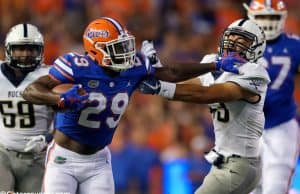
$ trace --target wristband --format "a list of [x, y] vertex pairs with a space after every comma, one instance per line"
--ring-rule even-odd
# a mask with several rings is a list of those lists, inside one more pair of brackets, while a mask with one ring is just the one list
[[177, 84], [163, 81], [160, 81], [161, 87], [159, 92], [158, 95], [162, 96], [168, 99], [173, 99], [176, 89], [176, 85]]

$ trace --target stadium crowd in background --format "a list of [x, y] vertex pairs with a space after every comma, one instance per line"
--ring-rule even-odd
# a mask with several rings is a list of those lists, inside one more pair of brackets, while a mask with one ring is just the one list
[[[84, 0], [0, 0], [0, 42], [4, 41], [6, 33], [11, 26], [26, 21], [38, 26], [44, 36], [45, 46], [45, 63], [51, 65], [57, 56], [70, 50], [84, 51], [81, 47], [82, 35], [85, 25], [94, 19], [103, 15], [115, 18], [126, 24], [131, 32], [136, 36], [136, 42], [138, 47], [143, 39], [154, 39], [161, 61], [168, 59], [179, 60], [200, 59], [204, 54], [214, 51], [218, 42], [218, 38], [223, 29], [236, 19], [246, 15], [241, 3], [250, 3], [244, 0], [147, 0], [140, 1], [132, 0]], [[189, 193], [201, 184], [203, 178], [209, 170], [209, 166], [203, 159], [203, 152], [209, 150], [213, 145], [214, 138], [210, 113], [206, 106], [177, 102], [169, 102], [158, 97], [136, 94], [122, 120], [117, 136], [111, 145], [113, 158], [121, 157], [124, 162], [113, 160], [113, 169], [116, 182], [116, 193], [126, 192], [137, 193], [157, 193], [163, 186], [154, 181], [151, 186], [148, 177], [154, 179], [161, 178], [164, 186], [177, 185], [176, 194]], [[286, 31], [300, 34], [300, 0], [285, 0], [289, 11], [286, 27]], [[149, 171], [144, 168], [132, 170], [132, 166], [137, 167], [141, 163], [145, 163]], [[300, 87], [296, 86], [296, 101], [300, 103]], [[132, 161], [132, 157], [127, 156], [128, 152], [140, 158]], [[176, 181], [176, 176], [182, 177], [186, 176], [186, 180]], [[0, 58], [4, 58], [4, 49], [0, 49]], [[163, 177], [158, 167], [164, 170]], [[178, 167], [176, 171], [171, 171], [173, 167]], [[299, 86], [300, 80], [294, 82]], [[154, 156], [147, 158], [141, 155]]]

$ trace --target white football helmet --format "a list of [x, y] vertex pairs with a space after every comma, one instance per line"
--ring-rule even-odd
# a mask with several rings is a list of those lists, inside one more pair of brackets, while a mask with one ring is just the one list
[[[252, 62], [256, 62], [260, 57], [262, 57], [266, 47], [266, 42], [265, 35], [261, 27], [259, 26], [253, 21], [249, 19], [240, 19], [235, 21], [226, 28], [223, 33], [219, 45], [219, 55], [222, 56], [224, 55], [224, 51], [229, 52], [237, 52], [240, 56], [248, 61]], [[230, 39], [230, 35], [239, 35], [243, 39], [250, 43], [250, 46], [244, 44], [239, 41], [234, 41]]]
[[285, 23], [287, 16], [287, 9], [285, 3], [281, 0], [252, 0], [249, 7], [248, 5], [244, 3], [244, 7], [247, 11], [248, 17], [251, 19], [255, 20], [263, 29], [266, 35], [266, 40], [273, 40], [277, 38], [284, 30]]
[[[12, 27], [8, 33], [5, 40], [5, 53], [6, 59], [8, 62], [8, 64], [15, 68], [18, 68], [25, 71], [31, 71], [33, 70], [42, 63], [43, 59], [44, 40], [42, 35], [37, 28], [37, 27], [31, 24], [23, 23], [25, 24], [19, 24]], [[32, 49], [36, 49], [38, 53], [36, 56], [27, 56], [17, 57], [13, 55], [13, 49], [17, 47], [19, 46], [19, 47], [23, 46], [27, 46]]]

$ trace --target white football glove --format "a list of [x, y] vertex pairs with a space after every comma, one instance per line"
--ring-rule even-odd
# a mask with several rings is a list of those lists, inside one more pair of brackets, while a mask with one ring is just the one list
[[212, 54], [208, 54], [204, 56], [200, 62], [201, 63], [211, 63], [216, 62], [218, 55], [213, 53]]
[[31, 152], [38, 153], [42, 151], [47, 147], [47, 143], [44, 135], [36, 135], [38, 136], [26, 137], [23, 139], [27, 140], [28, 140], [28, 141], [25, 146], [24, 151], [25, 152]]
[[145, 40], [142, 42], [141, 53], [148, 58], [152, 66], [158, 68], [163, 66], [160, 61], [159, 58], [158, 58], [156, 53], [157, 53], [154, 47], [153, 42], [148, 40]]

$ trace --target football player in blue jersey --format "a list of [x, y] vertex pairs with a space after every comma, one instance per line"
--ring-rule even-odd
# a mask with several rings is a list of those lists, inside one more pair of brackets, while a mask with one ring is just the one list
[[295, 118], [297, 107], [293, 96], [294, 88], [294, 80], [296, 75], [299, 71], [300, 57], [300, 39], [298, 36], [284, 33], [284, 26], [287, 15], [287, 11], [285, 3], [281, 0], [253, 0], [249, 6], [244, 4], [249, 18], [257, 22], [265, 31], [267, 42], [267, 46], [264, 54], [263, 61], [270, 77], [271, 81], [268, 88], [264, 109], [265, 117], [265, 129], [262, 138], [262, 148], [263, 174], [260, 187], [257, 188], [254, 193], [273, 194], [283, 194], [288, 193], [291, 180], [299, 153], [299, 135], [300, 133], [298, 124]]
[[[181, 81], [209, 71], [222, 70], [238, 72], [234, 65], [243, 61], [232, 56], [220, 58], [214, 62], [201, 64], [197, 62], [184, 66], [175, 66], [155, 68], [151, 65], [148, 58], [141, 54], [137, 54], [135, 48], [135, 38], [117, 21], [111, 18], [105, 17], [92, 21], [87, 27], [83, 35], [85, 54], [69, 53], [56, 59], [53, 66], [50, 70], [48, 76], [43, 76], [30, 85], [24, 90], [23, 97], [35, 104], [57, 105], [59, 111], [56, 115], [54, 140], [48, 148], [46, 166], [46, 171], [43, 184], [43, 192], [50, 193], [62, 192], [83, 194], [90, 193], [114, 194], [114, 184], [111, 166], [111, 156], [107, 145], [111, 143], [114, 132], [129, 102], [130, 96], [144, 78], [149, 75], [154, 75], [161, 79], [171, 81]], [[74, 87], [62, 94], [53, 93], [52, 88], [62, 83], [73, 83]], [[150, 43], [145, 41], [142, 49], [148, 57], [153, 51]], [[78, 90], [81, 87], [87, 92], [83, 95], [78, 94]], [[159, 66], [158, 59], [155, 65]]]

